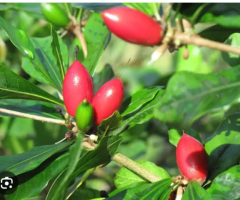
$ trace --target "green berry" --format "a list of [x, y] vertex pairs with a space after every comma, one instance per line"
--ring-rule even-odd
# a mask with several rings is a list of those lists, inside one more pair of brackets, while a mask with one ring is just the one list
[[75, 117], [77, 126], [78, 126], [78, 129], [83, 132], [87, 132], [91, 127], [93, 122], [93, 109], [91, 104], [90, 104], [86, 99], [82, 101], [77, 108]]
[[51, 23], [56, 26], [63, 27], [67, 27], [70, 21], [70, 20], [67, 15], [65, 11], [56, 3], [41, 3], [42, 10], [43, 14], [47, 20]]

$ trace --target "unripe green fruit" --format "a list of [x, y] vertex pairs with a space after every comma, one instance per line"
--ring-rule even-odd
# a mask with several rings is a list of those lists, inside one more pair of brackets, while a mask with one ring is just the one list
[[83, 132], [87, 132], [91, 127], [93, 122], [93, 109], [91, 104], [85, 99], [82, 103], [81, 102], [77, 108], [75, 117], [77, 126], [78, 126], [78, 129]]
[[63, 27], [67, 27], [70, 21], [70, 20], [67, 15], [65, 11], [56, 3], [41, 3], [42, 10], [43, 14], [47, 20], [51, 23], [56, 26]]

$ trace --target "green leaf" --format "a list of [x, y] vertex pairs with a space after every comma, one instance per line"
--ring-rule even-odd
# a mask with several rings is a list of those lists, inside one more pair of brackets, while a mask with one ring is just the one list
[[153, 111], [161, 98], [163, 93], [163, 90], [160, 90], [155, 96], [152, 100], [147, 103], [133, 115], [129, 116], [125, 119], [123, 121], [117, 129], [113, 131], [111, 131], [111, 134], [116, 135], [120, 134], [121, 133], [125, 130], [135, 126], [135, 125], [144, 123], [148, 121], [153, 118]]
[[32, 171], [22, 174], [18, 176], [18, 179], [20, 183], [15, 192], [4, 197], [8, 200], [12, 200], [19, 199], [17, 200], [26, 199], [39, 195], [47, 186], [49, 181], [54, 178], [66, 168], [68, 163], [69, 158], [69, 154], [65, 153], [53, 161], [53, 158], [51, 157], [46, 161], [44, 162], [37, 168]]
[[226, 199], [228, 200], [232, 200], [239, 199], [240, 197], [239, 187], [240, 183], [240, 166], [238, 165], [239, 166], [235, 166], [224, 172], [218, 175], [213, 181], [209, 189], [208, 188], [208, 193], [218, 196], [222, 196]]
[[114, 78], [114, 73], [111, 65], [110, 64], [106, 64], [102, 70], [101, 71], [101, 72], [94, 74], [93, 80], [94, 90], [94, 95], [100, 88], [100, 87], [104, 85], [105, 83], [113, 78]]
[[[231, 115], [225, 118], [221, 125], [218, 128], [213, 136], [209, 138], [205, 144], [205, 148], [209, 156], [209, 173], [208, 177], [212, 180], [215, 177], [220, 173], [223, 172], [233, 166], [238, 164], [240, 159], [239, 151], [240, 143], [240, 128], [239, 123], [240, 117], [239, 113], [237, 114]], [[231, 159], [228, 159], [230, 155]]]
[[[115, 180], [114, 181], [115, 186], [119, 189], [119, 188], [123, 188], [127, 187], [132, 184], [137, 183], [147, 183], [148, 181], [143, 178], [135, 173], [124, 167], [123, 167], [117, 172]], [[169, 174], [162, 168], [157, 166], [153, 163], [148, 161], [137, 161], [138, 165], [139, 164], [162, 179], [169, 178], [170, 178]]]
[[48, 145], [36, 147], [24, 153], [15, 155], [7, 156], [1, 156], [0, 159], [0, 163], [1, 163], [0, 167], [0, 171], [9, 171], [17, 175], [33, 169], [37, 167], [45, 160], [54, 154], [66, 148], [71, 145], [73, 141], [67, 141], [69, 142], [65, 142], [58, 144]]
[[164, 200], [168, 200], [169, 194], [170, 196], [171, 190], [172, 189], [170, 186], [172, 182], [172, 180], [171, 178], [167, 178], [160, 181], [148, 184], [144, 184], [144, 185], [133, 188], [127, 190], [125, 197], [124, 195], [124, 200], [151, 200], [160, 200], [158, 199]]
[[194, 181], [190, 181], [185, 192], [184, 193], [182, 200], [188, 200], [192, 199], [197, 200], [202, 200], [207, 196], [207, 192], [196, 182]]
[[166, 91], [155, 110], [155, 117], [161, 121], [177, 125], [182, 129], [186, 129], [197, 119], [205, 114], [213, 112], [222, 111], [226, 110], [230, 107], [235, 103], [237, 103], [240, 96], [240, 70], [239, 72], [240, 67], [233, 68], [210, 74], [203, 75], [186, 72], [180, 72], [172, 76], [168, 84]]
[[[88, 169], [96, 167], [102, 164], [106, 164], [106, 163], [110, 162], [111, 158], [116, 152], [122, 140], [122, 138], [118, 136], [113, 136], [115, 137], [104, 137], [100, 142], [98, 146], [93, 150], [88, 152], [81, 157], [80, 158], [74, 171], [69, 179], [69, 183], [80, 174]], [[50, 190], [46, 199], [47, 200], [49, 200], [60, 199], [55, 196], [56, 191], [60, 192], [58, 190], [59, 185], [61, 185], [61, 181], [65, 172], [63, 172], [57, 179]], [[61, 199], [65, 197], [61, 196]]]
[[[32, 101], [20, 100], [1, 100], [0, 103], [0, 108], [8, 109], [9, 110], [16, 111], [22, 113], [28, 114], [45, 117], [56, 119], [62, 119], [62, 118], [58, 111], [57, 113], [56, 107], [49, 103], [37, 101], [30, 100]], [[0, 115], [6, 115], [8, 114], [1, 113], [0, 111]], [[9, 115], [7, 116], [12, 116], [17, 117], [14, 115]]]
[[212, 26], [207, 28], [203, 30], [198, 33], [201, 37], [211, 40], [219, 42], [223, 42], [232, 34], [240, 31], [240, 29], [239, 28], [223, 27], [218, 25], [214, 25]]
[[14, 3], [14, 8], [20, 10], [27, 11], [25, 12], [30, 12], [31, 14], [34, 13], [40, 15], [42, 15], [42, 11], [40, 3]]
[[63, 106], [64, 106], [63, 102], [59, 99], [53, 96], [39, 88], [13, 72], [8, 68], [4, 66], [0, 65], [0, 99], [20, 99], [37, 100], [49, 102]]
[[88, 200], [92, 199], [91, 200], [96, 198], [100, 198], [100, 192], [98, 190], [87, 188], [78, 188], [71, 196], [69, 199], [70, 200], [79, 200], [79, 197], [81, 197], [81, 200]]
[[[71, 174], [73, 173], [76, 168], [78, 162], [82, 149], [82, 145], [83, 135], [78, 135], [78, 137], [74, 145], [71, 146], [70, 151], [68, 163], [68, 168], [56, 179], [49, 192], [51, 194], [54, 194], [52, 195], [51, 195], [51, 199], [64, 199], [67, 189], [68, 186], [71, 179], [70, 178]], [[56, 183], [57, 187], [54, 186]], [[49, 195], [48, 198], [50, 197]]]
[[[222, 56], [225, 62], [229, 64], [229, 65], [233, 67], [239, 65], [240, 61], [240, 56], [232, 53], [222, 52]], [[230, 36], [225, 42], [226, 44], [237, 47], [240, 47], [240, 33], [235, 33], [231, 35]]]
[[[222, 26], [227, 27], [239, 28], [240, 26], [238, 22], [240, 19], [240, 5], [236, 3], [225, 4], [207, 3], [182, 3], [181, 5], [180, 12], [182, 15], [193, 23], [203, 23], [210, 22], [215, 23]], [[174, 8], [176, 9], [177, 4], [174, 4]]]
[[100, 125], [98, 127], [98, 134], [101, 134], [101, 136], [104, 132], [105, 134], [109, 131], [113, 129], [115, 129], [119, 126], [122, 121], [122, 118], [118, 110], [116, 110], [110, 117], [102, 121]]
[[[183, 130], [171, 129], [167, 132], [169, 132], [169, 142], [175, 146], [177, 146], [178, 143], [183, 133]], [[186, 129], [188, 130], [184, 130], [184, 134], [185, 133], [193, 137], [198, 140], [198, 141], [202, 143], [201, 137], [200, 136], [198, 132], [197, 132], [193, 129]]]
[[129, 7], [134, 9], [139, 10], [150, 16], [151, 16], [155, 13], [154, 12], [152, 5], [154, 3], [122, 3], [125, 5]]
[[107, 9], [115, 7], [122, 6], [122, 4], [120, 3], [72, 3], [72, 6], [78, 8], [82, 8], [90, 10], [96, 12], [101, 12]]
[[135, 93], [123, 102], [123, 105], [121, 106], [123, 111], [122, 116], [125, 116], [132, 113], [136, 111], [146, 104], [147, 103], [153, 99], [162, 87], [160, 86], [153, 86], [155, 87], [146, 88], [139, 91]]
[[40, 80], [44, 79], [44, 82], [46, 82], [55, 88], [56, 88], [60, 93], [62, 89], [62, 82], [60, 78], [60, 74], [58, 70], [57, 64], [53, 56], [51, 49], [51, 43], [52, 37], [40, 38], [37, 39], [35, 38], [30, 39], [26, 34], [26, 33], [21, 30], [17, 29], [7, 22], [7, 21], [0, 17], [0, 25], [5, 31], [14, 45], [21, 51], [22, 55], [26, 57], [32, 64], [32, 65], [28, 64], [27, 67], [31, 69], [28, 69], [24, 68], [27, 72], [31, 71], [30, 75], [33, 75], [34, 67], [38, 72], [37, 77], [41, 76]]
[[58, 70], [60, 73], [60, 77], [62, 82], [63, 82], [68, 66], [68, 52], [67, 47], [63, 42], [59, 36], [58, 36], [56, 31], [54, 30], [52, 26], [51, 26], [52, 44], [51, 42], [52, 52], [57, 62]]
[[99, 60], [101, 56], [108, 44], [110, 40], [110, 34], [107, 28], [103, 23], [102, 19], [101, 14], [97, 13], [93, 13], [89, 19], [86, 26], [85, 27], [84, 31], [84, 35], [87, 45], [88, 56], [87, 57], [83, 62], [83, 64], [87, 69], [92, 76], [93, 76]]

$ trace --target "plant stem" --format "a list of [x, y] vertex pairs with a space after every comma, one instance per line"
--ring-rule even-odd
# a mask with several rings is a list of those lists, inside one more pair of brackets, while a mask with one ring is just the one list
[[217, 42], [211, 40], [205, 39], [199, 36], [186, 34], [187, 33], [175, 33], [173, 37], [173, 41], [178, 40], [180, 40], [180, 43], [183, 45], [187, 45], [187, 44], [199, 46], [201, 47], [202, 46], [218, 50], [230, 53], [234, 53], [238, 55], [240, 55], [240, 48], [239, 48], [232, 46]]
[[21, 117], [28, 118], [44, 122], [54, 123], [58, 124], [65, 125], [65, 121], [63, 120], [56, 119], [50, 118], [39, 116], [23, 113], [19, 112], [6, 109], [2, 108], [0, 108], [0, 112], [12, 115], [15, 115]]
[[69, 18], [71, 19], [71, 15], [72, 16], [70, 11], [69, 8], [68, 4], [66, 3], [64, 3], [64, 4], [66, 8], [67, 13]]
[[119, 153], [116, 153], [112, 158], [112, 160], [122, 165], [132, 171], [141, 176], [147, 180], [151, 182], [156, 182], [161, 180], [161, 178], [157, 176], [153, 173], [149, 171], [134, 161], [123, 155]]

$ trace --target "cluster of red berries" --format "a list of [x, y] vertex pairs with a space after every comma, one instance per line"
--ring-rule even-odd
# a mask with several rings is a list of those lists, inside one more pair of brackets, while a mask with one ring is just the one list
[[93, 95], [93, 85], [92, 80], [90, 75], [84, 66], [80, 62], [76, 60], [69, 68], [65, 76], [63, 84], [63, 97], [65, 105], [67, 111], [70, 116], [75, 117], [77, 126], [79, 130], [83, 132], [87, 132], [91, 128], [93, 121], [99, 126], [103, 120], [111, 116], [121, 105], [123, 99], [124, 93], [124, 88], [122, 83], [120, 79], [113, 79], [107, 82], [99, 89], [95, 95]]

